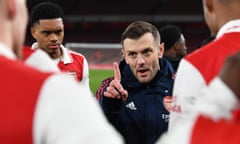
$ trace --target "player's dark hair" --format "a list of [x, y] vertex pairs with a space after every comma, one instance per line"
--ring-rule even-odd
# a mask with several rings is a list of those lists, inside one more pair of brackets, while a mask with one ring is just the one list
[[34, 24], [39, 22], [39, 20], [44, 19], [51, 19], [60, 18], [64, 19], [64, 15], [63, 11], [60, 6], [54, 3], [50, 2], [42, 2], [38, 4], [32, 8], [30, 15], [30, 26], [33, 26]]
[[180, 39], [182, 31], [181, 33], [181, 31], [179, 27], [175, 25], [165, 25], [167, 26], [162, 26], [164, 27], [160, 28], [159, 32], [161, 37], [161, 41], [165, 43], [164, 44], [165, 51], [167, 51]]

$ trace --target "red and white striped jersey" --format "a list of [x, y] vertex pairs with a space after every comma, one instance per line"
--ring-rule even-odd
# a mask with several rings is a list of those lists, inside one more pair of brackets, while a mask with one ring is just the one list
[[42, 71], [49, 72], [60, 72], [59, 68], [56, 65], [48, 55], [43, 50], [39, 49], [34, 50], [29, 47], [25, 46], [24, 45], [23, 51], [23, 55], [22, 59], [26, 64], [38, 69]]
[[211, 81], [206, 89], [203, 90], [202, 97], [197, 100], [192, 108], [191, 114], [190, 112], [187, 118], [182, 118], [178, 120], [179, 124], [175, 124], [170, 131], [158, 140], [157, 144], [209, 144], [239, 144], [240, 142], [239, 134], [240, 128], [240, 112], [237, 98], [231, 90], [217, 77], [212, 81]]
[[240, 20], [231, 21], [223, 26], [218, 33], [216, 39], [212, 42], [190, 54], [183, 59], [180, 63], [179, 70], [178, 68], [177, 74], [174, 85], [174, 89], [173, 96], [174, 94], [172, 109], [170, 116], [170, 130], [173, 128], [179, 119], [187, 119], [189, 114], [196, 102], [202, 95], [202, 90], [206, 88], [211, 80], [217, 75], [224, 62], [227, 57], [240, 51], [240, 45], [239, 41], [240, 37]]
[[[60, 70], [61, 71], [66, 73], [70, 76], [74, 78], [78, 81], [80, 82], [81, 81], [86, 84], [89, 85], [89, 70], [88, 63], [85, 57], [81, 54], [68, 49], [61, 45], [61, 49], [63, 54], [61, 58], [58, 60], [57, 61], [53, 60], [56, 64], [55, 64]], [[36, 43], [32, 43], [34, 44], [30, 47], [34, 50], [38, 50], [38, 44]], [[32, 63], [36, 63], [38, 61], [35, 59], [31, 59], [33, 60], [25, 59]]]
[[92, 95], [88, 86], [84, 84], [76, 82], [64, 74], [52, 74], [39, 71], [21, 62], [16, 60], [16, 58], [9, 48], [0, 43], [0, 62], [1, 68], [0, 72], [1, 86], [0, 115], [1, 113], [0, 126], [0, 143], [9, 144], [43, 144], [59, 144], [100, 143], [104, 144], [123, 143], [121, 137], [108, 122], [102, 112], [98, 104]]

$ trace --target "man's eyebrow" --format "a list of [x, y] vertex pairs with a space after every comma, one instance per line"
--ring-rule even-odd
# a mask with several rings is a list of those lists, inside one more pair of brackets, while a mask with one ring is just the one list
[[59, 30], [42, 30], [42, 32], [47, 32], [51, 33], [62, 32], [64, 30], [61, 29], [57, 29]]

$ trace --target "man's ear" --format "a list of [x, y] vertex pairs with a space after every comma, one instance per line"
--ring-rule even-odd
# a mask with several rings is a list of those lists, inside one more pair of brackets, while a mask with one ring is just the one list
[[120, 54], [122, 59], [123, 57], [124, 59], [125, 55], [124, 50], [122, 48]]
[[158, 55], [160, 59], [161, 58], [163, 57], [164, 49], [164, 44], [165, 46], [164, 42], [162, 42], [159, 47]]
[[177, 51], [179, 48], [179, 42], [177, 42], [179, 41], [175, 42], [173, 46], [175, 51]]
[[36, 39], [36, 31], [34, 27], [29, 28], [31, 29], [31, 34], [34, 39]]
[[214, 9], [213, 2], [213, 0], [205, 0], [203, 1], [204, 7], [205, 7], [207, 11], [211, 13]]
[[126, 51], [125, 53], [124, 49], [121, 49], [121, 56], [124, 60], [125, 58], [125, 60], [128, 65], [128, 62], [126, 58]]
[[5, 1], [6, 3], [7, 14], [10, 19], [12, 19], [16, 14], [16, 10], [17, 12], [16, 7], [17, 9], [16, 5], [16, 1], [14, 0], [7, 0]]

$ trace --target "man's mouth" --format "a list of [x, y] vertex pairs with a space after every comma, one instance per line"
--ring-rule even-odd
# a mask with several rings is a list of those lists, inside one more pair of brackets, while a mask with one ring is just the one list
[[59, 45], [55, 44], [57, 45], [50, 45], [49, 47], [50, 49], [54, 49], [59, 48]]
[[143, 77], [147, 76], [148, 72], [148, 70], [146, 69], [142, 70], [138, 70], [137, 73], [142, 77]]

